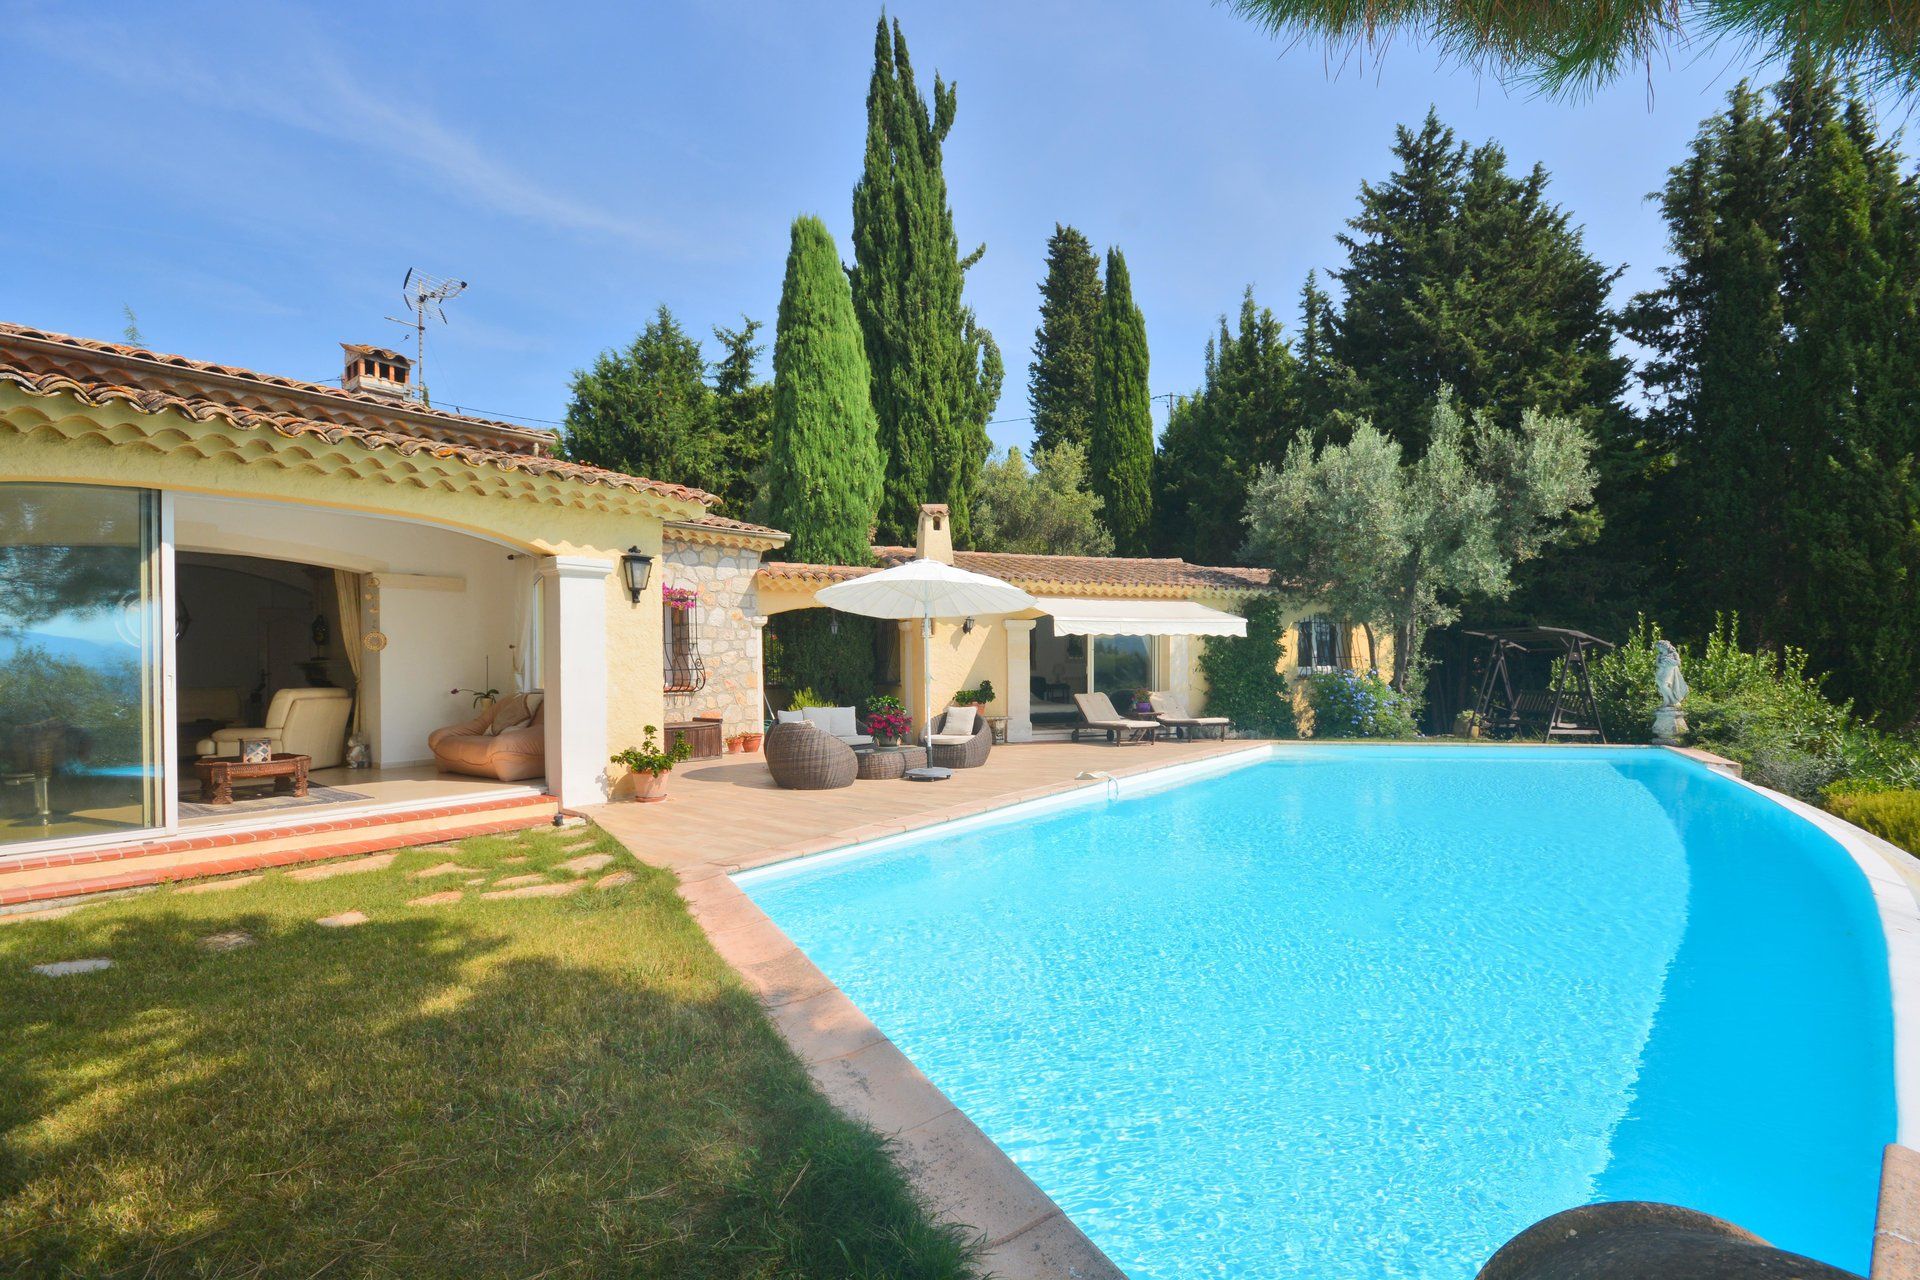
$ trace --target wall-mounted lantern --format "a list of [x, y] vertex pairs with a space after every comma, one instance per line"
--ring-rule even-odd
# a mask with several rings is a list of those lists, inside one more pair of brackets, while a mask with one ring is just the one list
[[632, 546], [621, 556], [621, 565], [625, 583], [632, 603], [639, 604], [649, 584], [653, 562], [653, 557], [640, 551], [637, 546]]

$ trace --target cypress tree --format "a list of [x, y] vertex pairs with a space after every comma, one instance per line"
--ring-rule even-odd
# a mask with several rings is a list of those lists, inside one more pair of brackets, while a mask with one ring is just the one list
[[984, 253], [984, 245], [961, 258], [942, 168], [942, 146], [956, 115], [956, 89], [936, 75], [931, 108], [917, 87], [901, 27], [881, 17], [876, 34], [874, 67], [867, 100], [868, 122], [864, 168], [853, 194], [854, 267], [851, 273], [854, 306], [865, 338], [880, 445], [887, 461], [878, 527], [884, 540], [906, 542], [914, 535], [921, 502], [947, 502], [957, 545], [971, 542], [970, 488], [989, 449], [985, 423], [999, 396], [1004, 371], [998, 347], [962, 300], [964, 273]]
[[1279, 459], [1304, 421], [1300, 403], [1300, 362], [1284, 340], [1282, 326], [1270, 310], [1257, 306], [1250, 286], [1243, 295], [1236, 334], [1222, 315], [1217, 335], [1207, 345], [1203, 386], [1195, 395], [1178, 400], [1171, 413], [1153, 468], [1154, 550], [1204, 564], [1233, 563], [1245, 541], [1246, 493], [1259, 466]]
[[871, 564], [870, 533], [880, 495], [882, 469], [864, 345], [853, 310], [848, 282], [829, 231], [818, 217], [802, 216], [794, 221], [780, 304], [774, 351], [774, 409], [767, 472], [770, 520], [793, 535], [785, 554], [799, 562]]
[[1041, 319], [1035, 335], [1029, 377], [1029, 397], [1036, 450], [1050, 450], [1064, 442], [1087, 448], [1092, 414], [1095, 334], [1099, 322], [1102, 294], [1099, 261], [1085, 236], [1075, 228], [1058, 224], [1048, 243], [1046, 275], [1041, 285]]
[[1470, 150], [1431, 110], [1418, 132], [1401, 127], [1395, 137], [1396, 172], [1383, 184], [1362, 183], [1360, 211], [1340, 238], [1349, 262], [1335, 274], [1346, 295], [1334, 329], [1331, 353], [1359, 376], [1360, 410], [1416, 454], [1424, 445], [1429, 406], [1442, 388], [1451, 388], [1463, 404], [1511, 427], [1529, 407], [1595, 428], [1623, 391], [1628, 364], [1612, 353], [1613, 325], [1607, 297], [1618, 272], [1605, 269], [1588, 252], [1567, 214], [1545, 198], [1547, 175], [1537, 166], [1522, 178], [1508, 173], [1505, 152], [1492, 142]]
[[1786, 536], [1800, 553], [1789, 580], [1787, 632], [1830, 676], [1831, 689], [1897, 721], [1914, 717], [1920, 686], [1913, 657], [1920, 636], [1920, 471], [1915, 468], [1920, 439], [1912, 396], [1914, 340], [1911, 222], [1886, 156], [1877, 149], [1858, 103], [1843, 112], [1833, 83], [1801, 62], [1783, 89], [1789, 153], [1796, 161], [1790, 196], [1791, 262], [1785, 313], [1793, 335], [1781, 377], [1790, 405], [1793, 482], [1785, 493]]
[[1125, 259], [1117, 249], [1109, 249], [1094, 367], [1094, 407], [1088, 453], [1090, 489], [1102, 499], [1102, 518], [1120, 555], [1138, 556], [1146, 552], [1151, 518], [1153, 443], [1149, 382], [1149, 356], [1143, 315], [1134, 303]]

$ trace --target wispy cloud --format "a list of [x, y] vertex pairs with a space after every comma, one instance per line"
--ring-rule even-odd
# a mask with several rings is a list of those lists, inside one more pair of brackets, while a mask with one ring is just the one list
[[270, 64], [228, 57], [214, 62], [202, 48], [129, 35], [120, 25], [71, 21], [62, 16], [35, 16], [16, 21], [11, 35], [92, 74], [130, 88], [155, 91], [244, 118], [267, 120], [361, 152], [368, 158], [466, 200], [471, 206], [563, 233], [612, 239], [648, 249], [686, 253], [699, 247], [673, 229], [605, 207], [490, 154], [481, 142], [440, 120], [424, 103], [408, 100], [388, 86], [371, 87], [338, 56], [317, 27], [276, 43], [287, 59]]

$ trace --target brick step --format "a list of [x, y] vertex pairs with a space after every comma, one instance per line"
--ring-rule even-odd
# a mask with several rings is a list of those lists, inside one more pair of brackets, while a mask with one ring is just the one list
[[534, 795], [438, 806], [429, 809], [194, 836], [176, 836], [124, 846], [35, 856], [0, 867], [0, 907], [210, 876], [239, 873], [542, 826], [552, 822], [559, 804], [552, 796]]

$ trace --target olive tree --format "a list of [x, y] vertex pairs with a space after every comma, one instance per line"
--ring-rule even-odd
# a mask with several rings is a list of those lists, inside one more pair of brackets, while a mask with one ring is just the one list
[[1440, 394], [1431, 411], [1427, 449], [1409, 461], [1398, 443], [1369, 422], [1361, 422], [1348, 442], [1315, 447], [1304, 438], [1293, 443], [1279, 468], [1261, 467], [1249, 494], [1246, 560], [1275, 570], [1276, 580], [1340, 618], [1393, 636], [1394, 688], [1405, 690], [1415, 674], [1425, 632], [1454, 620], [1465, 597], [1500, 599], [1513, 590], [1512, 569], [1564, 535], [1568, 514], [1592, 502], [1592, 438], [1571, 419], [1526, 411], [1515, 429], [1502, 428], [1485, 415], [1464, 416], [1449, 393]]

